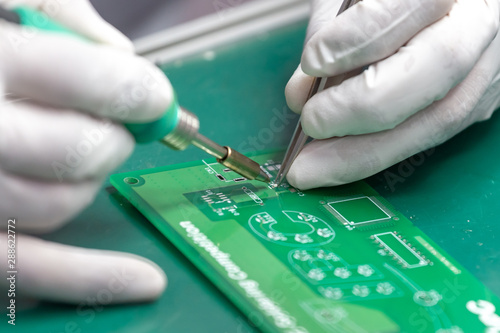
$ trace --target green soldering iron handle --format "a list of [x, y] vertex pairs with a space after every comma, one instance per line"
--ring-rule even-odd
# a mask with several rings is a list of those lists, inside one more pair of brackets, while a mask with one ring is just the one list
[[125, 127], [131, 132], [138, 143], [144, 143], [161, 140], [176, 129], [179, 122], [181, 110], [174, 94], [174, 100], [162, 117], [152, 122], [147, 123], [125, 124]]
[[[138, 143], [145, 143], [160, 140], [172, 132], [178, 126], [181, 110], [174, 94], [174, 100], [162, 117], [152, 122], [135, 124], [125, 124], [125, 126], [132, 134]], [[46, 15], [40, 12], [24, 6], [20, 6], [11, 10], [19, 16], [19, 24], [24, 26], [31, 27], [46, 31], [53, 32], [62, 33], [86, 40], [86, 38], [63, 26], [53, 21]]]
[[46, 15], [28, 7], [22, 6], [12, 8], [12, 12], [16, 13], [19, 18], [19, 24], [23, 26], [32, 27], [42, 30], [53, 32], [65, 33], [76, 37], [83, 38], [83, 37], [70, 30], [63, 26], [53, 21]]

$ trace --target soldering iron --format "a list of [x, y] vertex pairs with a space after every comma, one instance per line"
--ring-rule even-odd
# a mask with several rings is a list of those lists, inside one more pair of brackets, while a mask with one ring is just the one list
[[[248, 179], [269, 182], [270, 180], [269, 176], [261, 169], [259, 164], [235, 150], [229, 147], [220, 145], [199, 133], [200, 122], [197, 116], [179, 106], [176, 97], [171, 105], [161, 118], [150, 123], [138, 124], [124, 124], [127, 128], [134, 136], [137, 142], [141, 143], [158, 141], [175, 150], [184, 150], [191, 144], [203, 150], [216, 158], [218, 162]], [[22, 6], [10, 10], [0, 7], [0, 18], [9, 22], [25, 26], [33, 27], [50, 32], [66, 33], [75, 36], [79, 36], [74, 32], [59, 24], [53, 21], [46, 15], [30, 8]]]

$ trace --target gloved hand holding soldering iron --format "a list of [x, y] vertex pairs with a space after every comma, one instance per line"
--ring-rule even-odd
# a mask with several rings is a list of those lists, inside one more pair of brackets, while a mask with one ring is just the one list
[[[441, 143], [477, 121], [488, 119], [500, 103], [500, 73], [499, 0], [364, 0], [335, 18], [342, 0], [312, 0], [312, 14], [301, 64], [286, 88], [287, 101], [293, 110], [302, 113], [302, 126], [307, 134], [318, 139], [306, 145], [293, 164], [288, 175], [291, 184], [303, 189], [347, 183], [369, 176], [418, 152]], [[154, 65], [134, 55], [130, 41], [100, 18], [86, 0], [61, 1], [39, 0], [0, 0], [0, 5], [8, 9], [21, 5], [32, 7], [79, 34], [82, 38], [28, 29], [5, 20], [0, 21], [0, 87], [3, 99], [0, 111], [0, 218], [3, 223], [16, 216], [16, 231], [45, 232], [59, 228], [93, 200], [107, 174], [127, 158], [134, 147], [134, 138], [122, 123], [154, 122], [176, 103], [170, 83]], [[79, 248], [47, 242], [31, 236], [16, 234], [20, 247], [18, 289], [31, 297], [73, 303], [79, 303], [105, 289], [117, 290], [110, 302], [148, 301], [157, 298], [165, 289], [166, 277], [160, 268], [146, 259], [129, 254]], [[305, 103], [313, 77], [331, 77], [366, 66], [365, 71], [334, 86], [329, 86]], [[7, 272], [7, 235], [1, 234], [0, 269]], [[125, 277], [128, 283], [120, 284], [117, 274]]]
[[[131, 42], [119, 32], [101, 19], [87, 0], [62, 1], [46, 0], [25, 0], [21, 1], [0, 1], [0, 52], [2, 81], [5, 95], [0, 122], [0, 218], [20, 231], [36, 232], [53, 230], [66, 222], [92, 201], [108, 173], [130, 155], [135, 142], [159, 141], [174, 150], [183, 150], [191, 144], [217, 158], [218, 162], [249, 179], [270, 182], [269, 177], [256, 162], [229, 147], [220, 145], [199, 133], [199, 120], [195, 115], [180, 107], [170, 84], [162, 72], [148, 61], [134, 55]], [[165, 288], [166, 278], [161, 269], [144, 258], [123, 253], [83, 249], [46, 242], [20, 234], [15, 234], [22, 249], [17, 265], [8, 255], [14, 251], [11, 235], [1, 235], [0, 243], [5, 249], [0, 257], [0, 269], [12, 264], [21, 271], [18, 283], [20, 292], [28, 296], [58, 301], [79, 303], [106, 290], [112, 295], [106, 298], [107, 303], [151, 300], [159, 296]]]
[[[100, 18], [87, 0], [57, 1], [26, 0], [22, 1], [0, 1], [0, 5], [9, 9], [23, 4], [46, 14], [50, 18], [80, 34], [82, 38], [62, 34], [50, 33], [0, 20], [0, 85], [2, 92], [0, 112], [0, 218], [3, 229], [9, 218], [16, 218], [17, 270], [19, 274], [17, 284], [18, 295], [78, 304], [98, 295], [101, 290], [112, 291], [112, 299], [106, 298], [107, 303], [154, 300], [163, 292], [167, 278], [159, 267], [146, 259], [130, 254], [79, 248], [41, 240], [21, 233], [47, 232], [60, 227], [92, 202], [105, 177], [131, 154], [134, 147], [134, 138], [121, 123], [151, 121], [161, 116], [173, 101], [173, 94], [171, 86], [161, 71], [144, 59], [134, 55], [132, 44], [126, 37]], [[7, 234], [0, 233], [0, 270], [7, 273]], [[3, 277], [1, 283], [7, 282]]]

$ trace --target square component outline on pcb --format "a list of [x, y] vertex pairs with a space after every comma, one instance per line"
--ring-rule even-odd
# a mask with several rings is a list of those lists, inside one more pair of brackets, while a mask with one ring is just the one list
[[[329, 212], [331, 212], [343, 225], [357, 226], [366, 224], [382, 222], [391, 220], [394, 214], [382, 205], [376, 198], [366, 196], [357, 197], [344, 199], [330, 202], [327, 202], [325, 206]], [[367, 220], [355, 222], [356, 221], [351, 221], [347, 218], [335, 208], [334, 209], [334, 204], [349, 201], [360, 200], [364, 200], [362, 199], [367, 199], [381, 211], [386, 216], [381, 218]]]

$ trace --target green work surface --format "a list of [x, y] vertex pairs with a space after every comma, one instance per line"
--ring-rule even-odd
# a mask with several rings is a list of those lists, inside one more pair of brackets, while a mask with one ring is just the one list
[[[484, 332], [496, 318], [492, 310], [500, 306], [500, 301], [476, 279], [363, 181], [341, 186], [301, 191], [284, 182], [279, 186], [243, 179], [213, 159], [111, 175], [111, 183], [180, 250], [264, 332], [289, 333], [325, 332], [342, 333], [396, 333], [400, 332], [447, 333]], [[267, 152], [252, 156], [271, 178], [275, 180], [284, 152]]]
[[[254, 332], [252, 326], [242, 313], [214, 286], [158, 231], [107, 182], [92, 205], [65, 227], [43, 238], [63, 243], [86, 247], [127, 251], [144, 256], [154, 261], [167, 272], [169, 283], [167, 290], [157, 302], [140, 305], [127, 305], [90, 308], [86, 313], [79, 312], [76, 306], [41, 303], [36, 307], [17, 312], [16, 331], [29, 332], [206, 332]], [[441, 247], [496, 294], [500, 296], [500, 284], [498, 280], [500, 245], [497, 236], [500, 232], [500, 155], [497, 150], [500, 139], [500, 117], [495, 115], [492, 120], [474, 126], [444, 145], [370, 178], [368, 182], [400, 212], [407, 217]], [[261, 34], [253, 38], [215, 49], [215, 58], [199, 56], [163, 66], [176, 89], [181, 104], [198, 115], [201, 122], [201, 132], [216, 141], [246, 151], [285, 147], [296, 122], [288, 116], [283, 91], [287, 81], [299, 62], [304, 35], [305, 22], [287, 28]], [[203, 159], [207, 156], [193, 147], [181, 152], [173, 152], [158, 143], [138, 146], [133, 155], [117, 172], [126, 172]], [[5, 319], [0, 323], [0, 331], [4, 332], [7, 324]]]

